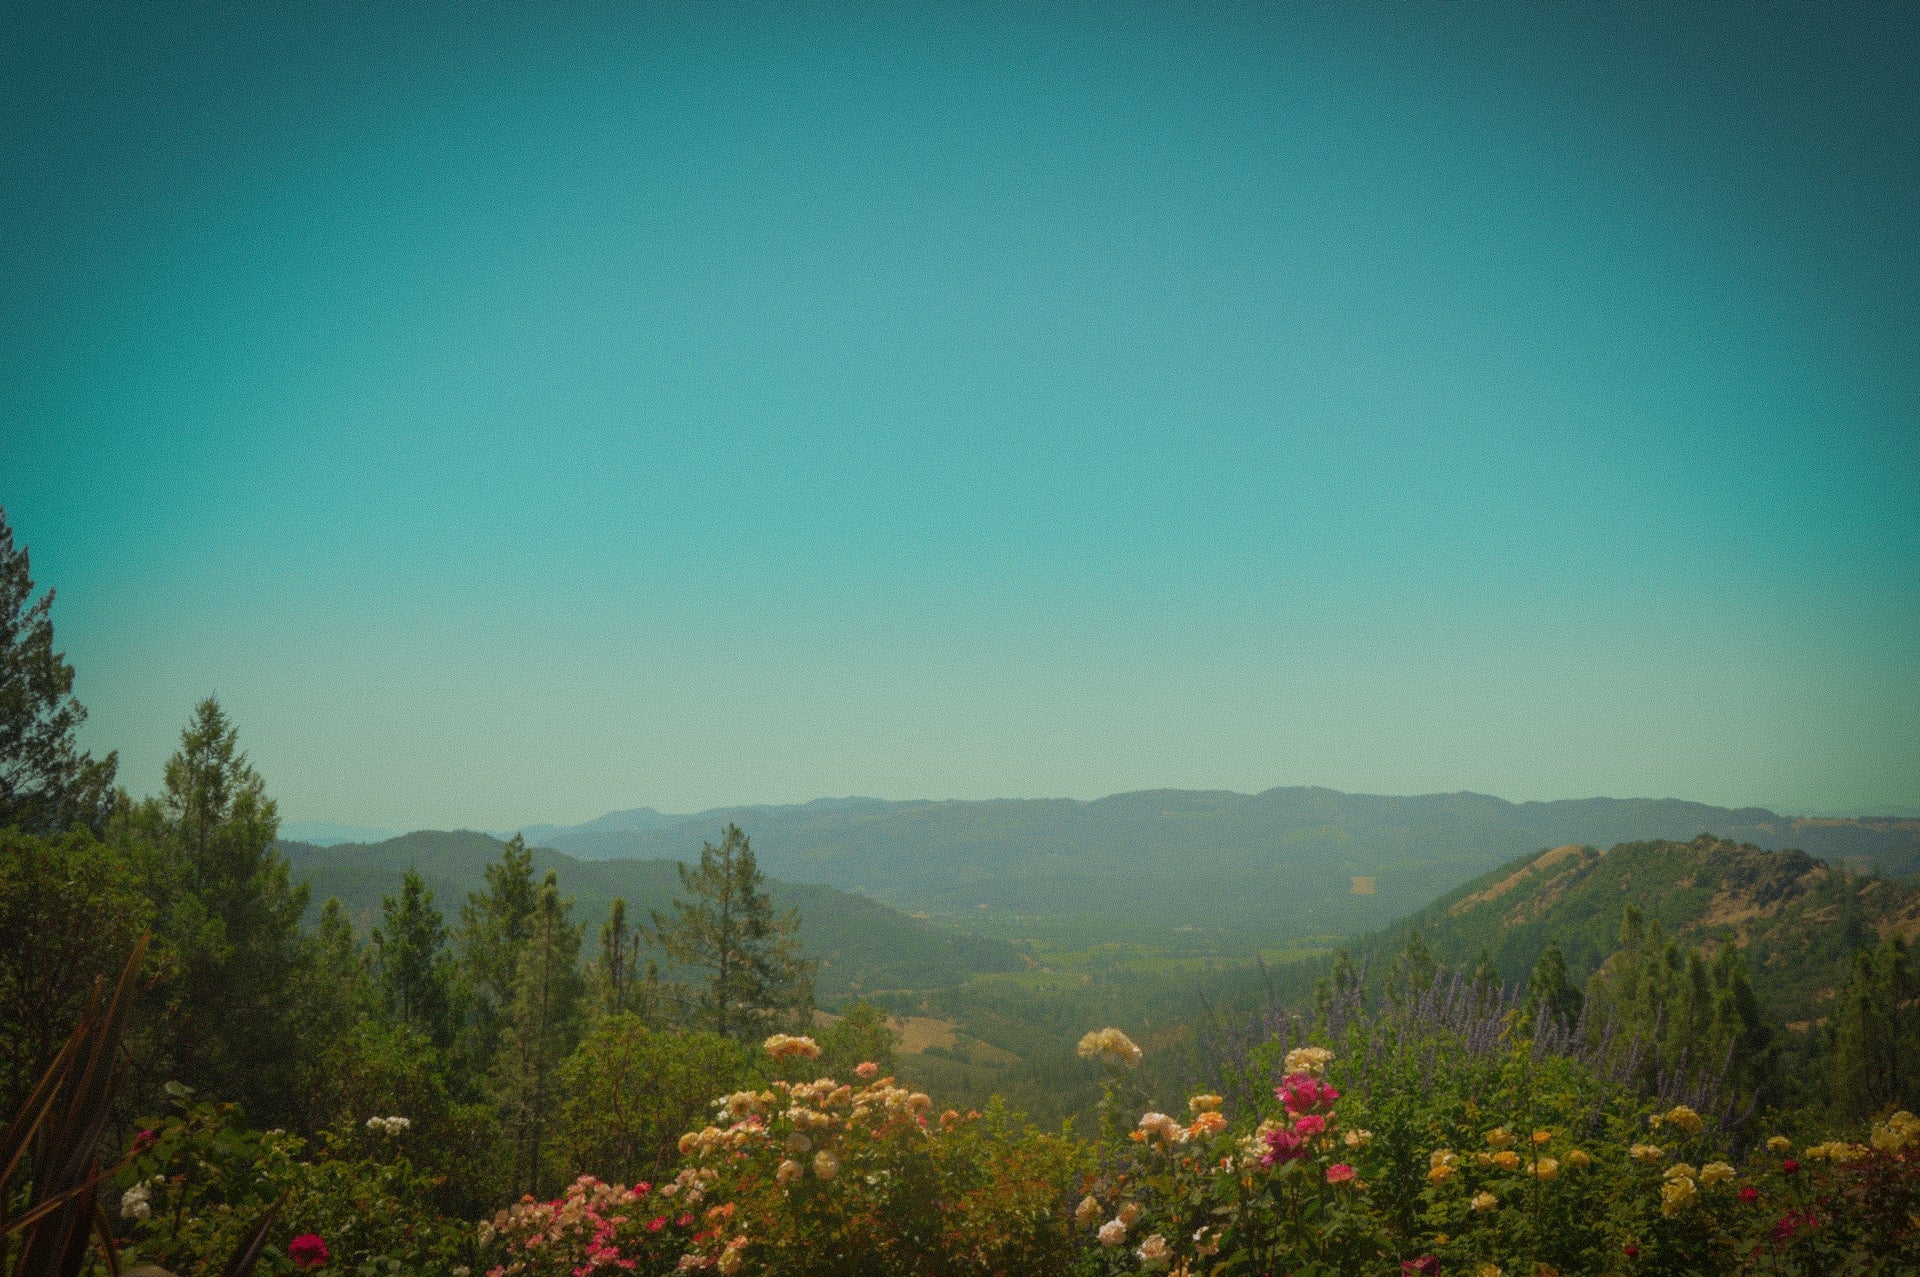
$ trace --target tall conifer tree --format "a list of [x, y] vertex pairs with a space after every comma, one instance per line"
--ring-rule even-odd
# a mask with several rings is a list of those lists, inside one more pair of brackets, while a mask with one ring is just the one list
[[719, 847], [704, 842], [698, 869], [678, 865], [681, 883], [690, 898], [675, 898], [673, 918], [653, 910], [649, 938], [663, 949], [675, 964], [707, 973], [705, 981], [693, 990], [686, 1012], [694, 1026], [744, 1040], [757, 1036], [777, 1021], [812, 1004], [812, 964], [801, 957], [795, 933], [799, 922], [797, 912], [775, 913], [747, 836], [736, 825], [728, 824]]
[[461, 969], [472, 995], [469, 1001], [472, 1018], [464, 1051], [481, 1071], [496, 1053], [504, 1013], [515, 995], [518, 964], [538, 905], [538, 887], [533, 876], [531, 853], [518, 833], [503, 847], [500, 860], [485, 867], [486, 891], [469, 893], [454, 940]]
[[433, 895], [417, 872], [410, 868], [404, 875], [400, 898], [383, 897], [383, 925], [373, 933], [373, 941], [378, 957], [380, 986], [390, 1015], [418, 1029], [439, 1047], [448, 1045], [453, 968], [446, 950], [447, 934], [440, 912], [434, 906]]
[[298, 1105], [297, 1084], [283, 1062], [299, 1043], [291, 990], [305, 949], [298, 927], [309, 889], [291, 884], [287, 862], [271, 848], [278, 828], [277, 812], [215, 697], [200, 702], [164, 772], [165, 792], [160, 799], [148, 799], [130, 818], [135, 853], [144, 842], [159, 854], [146, 853], [148, 887], [157, 900], [160, 933], [173, 974], [164, 987], [169, 1067], [175, 1077], [220, 1098], [240, 1100], [250, 1118], [263, 1124], [286, 1119]]
[[578, 1043], [583, 985], [579, 969], [580, 927], [570, 920], [571, 901], [560, 896], [556, 876], [549, 872], [537, 895], [524, 948], [520, 956], [514, 996], [508, 1007], [496, 1071], [496, 1085], [501, 1115], [509, 1130], [513, 1153], [513, 1192], [541, 1193], [543, 1153], [554, 1101], [552, 1090], [554, 1073]]
[[29, 834], [51, 835], [76, 826], [102, 831], [112, 809], [117, 754], [96, 761], [76, 745], [75, 734], [87, 712], [72, 695], [74, 669], [54, 647], [50, 612], [55, 592], [51, 588], [35, 602], [27, 548], [14, 546], [12, 530], [0, 508], [0, 829], [14, 826]]

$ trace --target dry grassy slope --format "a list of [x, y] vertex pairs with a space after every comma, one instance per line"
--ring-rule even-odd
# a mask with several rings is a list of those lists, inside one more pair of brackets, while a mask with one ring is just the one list
[[[1468, 885], [1413, 918], [1444, 961], [1470, 961], [1485, 948], [1508, 979], [1524, 979], [1548, 942], [1558, 941], [1577, 975], [1590, 974], [1615, 947], [1622, 910], [1629, 901], [1684, 943], [1703, 947], [1730, 941], [1745, 948], [1760, 996], [1782, 1020], [1814, 1019], [1841, 980], [1852, 948], [1892, 934], [1910, 941], [1920, 934], [1920, 889], [1853, 872], [1794, 851], [1772, 851], [1704, 835], [1690, 842], [1625, 843], [1606, 851], [1570, 845], [1529, 856]], [[1383, 956], [1404, 940], [1404, 926], [1376, 951]]]

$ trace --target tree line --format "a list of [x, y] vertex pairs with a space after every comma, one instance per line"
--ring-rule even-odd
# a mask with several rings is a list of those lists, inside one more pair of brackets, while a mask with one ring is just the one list
[[[363, 935], [334, 898], [303, 928], [310, 895], [274, 848], [279, 814], [216, 697], [197, 704], [165, 769], [162, 793], [136, 801], [116, 785], [117, 755], [94, 759], [75, 740], [86, 711], [73, 696], [73, 669], [54, 645], [50, 589], [36, 599], [28, 559], [0, 513], [0, 935], [0, 1101], [10, 1113], [31, 1089], [77, 1018], [92, 974], [117, 971], [141, 934], [151, 932], [140, 1004], [126, 1037], [135, 1065], [123, 1120], [165, 1107], [172, 1092], [238, 1106], [248, 1124], [317, 1134], [383, 1115], [407, 1115], [462, 1207], [550, 1189], [563, 1167], [629, 1180], [670, 1160], [673, 1140], [721, 1082], [748, 1081], [760, 1065], [748, 1046], [775, 1028], [812, 1028], [812, 964], [800, 953], [797, 913], [775, 911], [747, 835], [733, 825], [680, 871], [682, 890], [669, 911], [634, 920], [619, 900], [590, 951], [557, 875], [535, 876], [530, 849], [515, 835], [450, 920], [412, 869]], [[856, 1005], [822, 1035], [836, 1054], [891, 1061], [891, 1039], [879, 1012]]]

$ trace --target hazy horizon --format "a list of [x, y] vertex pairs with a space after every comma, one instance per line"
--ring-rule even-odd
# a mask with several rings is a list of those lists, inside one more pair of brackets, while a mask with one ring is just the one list
[[93, 750], [119, 749], [127, 788], [152, 793], [196, 700], [217, 691], [284, 816], [397, 829], [593, 819], [615, 794], [679, 812], [838, 793], [1098, 796], [1153, 787], [1263, 791], [1274, 779], [1373, 793], [1656, 794], [1792, 814], [1920, 811], [1920, 103], [1911, 89], [1920, 7], [1429, 5], [1401, 9], [1098, 5], [821, 10], [750, 4], [531, 13], [512, 6], [261, 9], [58, 6], [21, 17], [0, 96], [0, 423], [6, 513], [54, 607]]
[[[325, 818], [283, 819], [281, 838], [325, 845], [340, 842], [371, 842], [432, 829], [471, 830], [503, 838], [529, 829], [578, 827], [618, 813], [649, 810], [669, 819], [692, 818], [711, 812], [770, 807], [802, 806], [812, 803], [878, 802], [903, 803], [1071, 801], [1089, 803], [1139, 792], [1215, 792], [1250, 797], [1275, 789], [1318, 788], [1280, 784], [1251, 791], [1213, 789], [1173, 791], [1161, 786], [1089, 796], [1061, 795], [917, 796], [885, 798], [870, 794], [823, 795], [793, 803], [725, 802], [679, 812], [643, 802], [610, 806], [588, 815], [557, 819], [547, 818], [480, 827], [469, 822], [438, 826], [385, 827]], [[1334, 791], [1354, 795], [1398, 798], [1472, 794], [1514, 804], [1591, 801], [1646, 802], [1700, 802], [1681, 796], [1562, 795], [1556, 798], [1511, 798], [1472, 789], [1414, 794], [1386, 794], [1368, 790]], [[1779, 816], [1821, 819], [1895, 819], [1920, 818], [1920, 809], [1891, 808], [1845, 812], [1829, 811], [1794, 811], [1763, 803], [1740, 806], [1768, 810]]]

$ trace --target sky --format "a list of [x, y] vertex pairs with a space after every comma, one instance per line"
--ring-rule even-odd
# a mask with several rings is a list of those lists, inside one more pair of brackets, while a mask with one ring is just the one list
[[0, 502], [53, 606], [95, 752], [118, 748], [127, 789], [151, 793], [196, 701], [216, 692], [285, 817], [406, 828], [568, 822], [643, 803], [668, 810], [822, 797], [1087, 797], [1151, 787], [1679, 797], [1807, 814], [1920, 810], [1920, 6], [1307, 4], [428, 6], [13, 5], [0, 70]]

